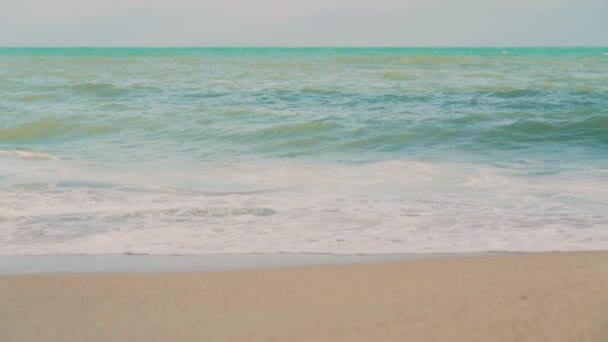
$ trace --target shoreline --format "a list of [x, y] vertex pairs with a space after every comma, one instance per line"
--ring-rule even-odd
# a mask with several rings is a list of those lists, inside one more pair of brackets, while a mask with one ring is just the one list
[[219, 272], [151, 272], [0, 275], [0, 340], [13, 342], [30, 341], [201, 341], [471, 341], [598, 341], [608, 341], [608, 251], [539, 253], [407, 260], [402, 259], [359, 263], [287, 266]]
[[[380, 263], [406, 261], [499, 256], [506, 255], [535, 254], [548, 252], [473, 252], [469, 253], [434, 253], [402, 254], [327, 254], [303, 253], [236, 254], [162, 255], [46, 255], [0, 255], [0, 275], [52, 274], [95, 273], [162, 273], [185, 272], [218, 272], [244, 270], [251, 270], [316, 266]], [[582, 253], [581, 252], [551, 252], [549, 253]]]

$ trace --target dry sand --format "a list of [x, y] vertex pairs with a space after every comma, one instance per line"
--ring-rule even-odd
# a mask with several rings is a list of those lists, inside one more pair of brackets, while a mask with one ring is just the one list
[[554, 253], [407, 261], [375, 264], [319, 266], [209, 273], [97, 274], [0, 276], [0, 342], [93, 341], [459, 341], [608, 341], [608, 252], [586, 252], [582, 253]]

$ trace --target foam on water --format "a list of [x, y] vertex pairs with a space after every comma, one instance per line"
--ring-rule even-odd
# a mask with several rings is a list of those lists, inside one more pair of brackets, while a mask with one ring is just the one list
[[22, 150], [4, 151], [0, 150], [0, 157], [15, 157], [30, 160], [55, 160], [59, 159], [58, 157], [53, 155], [41, 152], [29, 151]]
[[70, 175], [70, 183], [54, 177], [45, 180], [32, 173], [38, 183], [24, 181], [21, 186], [4, 188], [0, 204], [0, 254], [22, 255], [39, 254], [218, 254], [241, 253], [311, 253], [364, 254], [608, 249], [608, 217], [605, 210], [608, 200], [606, 173], [589, 170], [538, 178], [523, 176], [508, 170], [475, 164], [447, 163], [395, 160], [370, 164], [348, 165], [311, 163], [252, 162], [226, 167], [195, 167], [178, 171], [158, 169], [155, 175], [140, 169], [117, 171], [94, 167], [69, 170], [70, 164], [62, 164], [63, 175]]

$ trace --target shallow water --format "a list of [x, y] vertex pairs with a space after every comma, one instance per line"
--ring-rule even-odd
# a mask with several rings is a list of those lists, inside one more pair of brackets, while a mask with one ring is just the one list
[[608, 48], [546, 49], [0, 49], [0, 254], [95, 254], [118, 253], [185, 254], [297, 252], [302, 253], [417, 253], [607, 249], [608, 241]]

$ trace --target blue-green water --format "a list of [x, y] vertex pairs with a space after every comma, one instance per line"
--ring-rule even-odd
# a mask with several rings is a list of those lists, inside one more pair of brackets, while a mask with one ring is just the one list
[[149, 253], [168, 254], [270, 252], [372, 253], [551, 250], [608, 248], [608, 48], [481, 48], [239, 49], [235, 48], [123, 49], [34, 49], [0, 48], [0, 254], [83, 253]]

